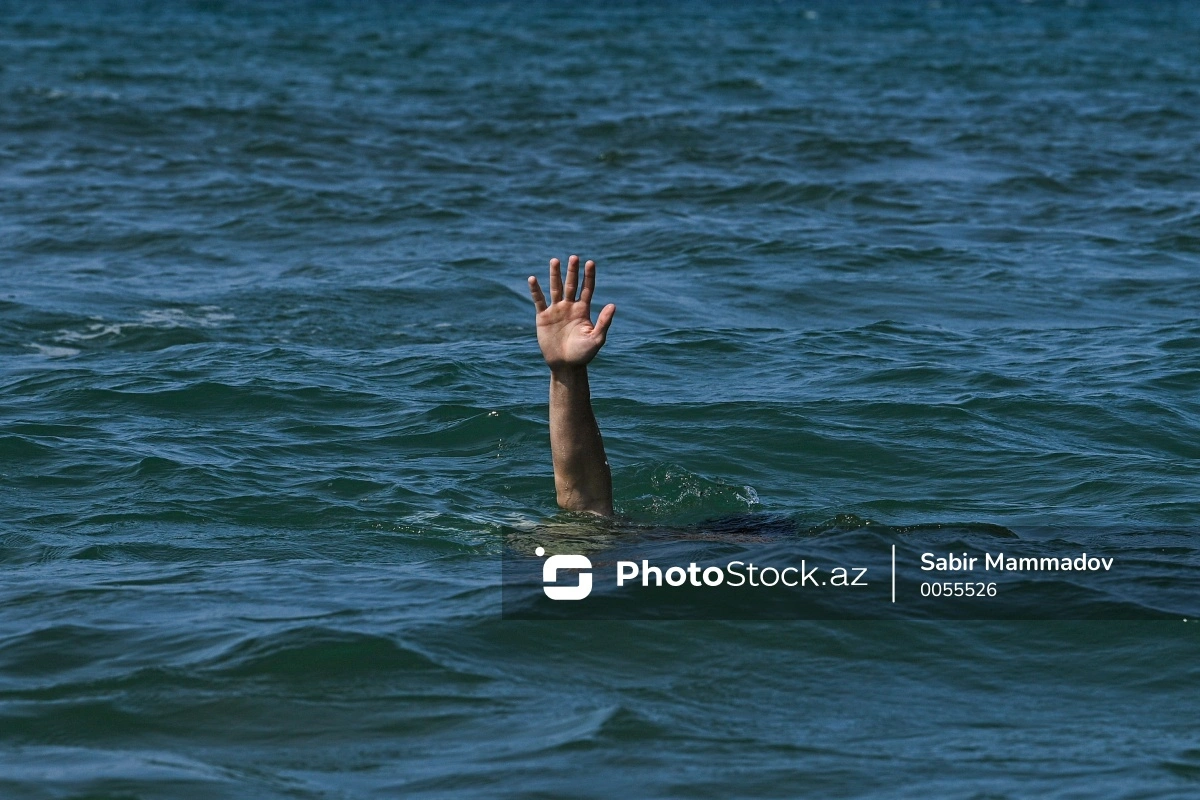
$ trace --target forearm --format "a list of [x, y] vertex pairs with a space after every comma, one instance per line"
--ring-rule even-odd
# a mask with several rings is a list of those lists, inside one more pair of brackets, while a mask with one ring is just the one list
[[591, 405], [587, 366], [555, 368], [551, 373], [549, 401], [550, 435], [558, 505], [568, 510], [587, 511], [607, 516], [613, 514], [611, 476], [599, 429]]

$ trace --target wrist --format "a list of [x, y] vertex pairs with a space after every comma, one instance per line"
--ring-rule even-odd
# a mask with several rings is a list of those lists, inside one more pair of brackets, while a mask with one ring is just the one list
[[550, 366], [551, 378], [565, 383], [572, 382], [576, 382], [587, 377], [587, 366], [576, 364], [566, 364], [562, 365], [554, 365]]
[[569, 396], [590, 396], [590, 388], [586, 366], [573, 365], [562, 367], [556, 367], [551, 369], [550, 387], [552, 398], [559, 393]]

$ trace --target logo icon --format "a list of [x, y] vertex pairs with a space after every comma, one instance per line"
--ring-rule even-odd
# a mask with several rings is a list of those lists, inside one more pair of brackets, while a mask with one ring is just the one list
[[[582, 600], [590, 594], [592, 587], [591, 561], [583, 555], [552, 555], [543, 564], [543, 589], [547, 597], [553, 600]], [[589, 570], [579, 572], [578, 576], [579, 582], [576, 586], [556, 585], [559, 570]], [[545, 556], [545, 548], [538, 546], [535, 551], [538, 557]]]

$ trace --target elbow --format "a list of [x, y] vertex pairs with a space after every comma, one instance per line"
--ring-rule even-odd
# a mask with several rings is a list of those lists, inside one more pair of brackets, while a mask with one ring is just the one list
[[557, 492], [557, 502], [560, 507], [569, 511], [591, 513], [599, 516], [608, 517], [613, 517], [613, 509], [611, 497], [601, 497], [591, 496], [578, 492], [567, 490]]

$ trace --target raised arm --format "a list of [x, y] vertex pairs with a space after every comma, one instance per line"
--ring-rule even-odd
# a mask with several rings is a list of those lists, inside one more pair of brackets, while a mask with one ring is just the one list
[[613, 514], [611, 476], [598, 426], [591, 405], [587, 366], [603, 345], [617, 307], [612, 304], [603, 307], [593, 326], [590, 314], [590, 304], [595, 285], [595, 263], [589, 260], [585, 265], [582, 291], [576, 296], [579, 285], [579, 257], [572, 254], [568, 261], [566, 283], [564, 287], [558, 258], [550, 261], [550, 302], [549, 306], [535, 276], [528, 277], [529, 288], [536, 310], [536, 327], [539, 346], [550, 371], [549, 412], [551, 445], [558, 504], [565, 509], [609, 516]]

